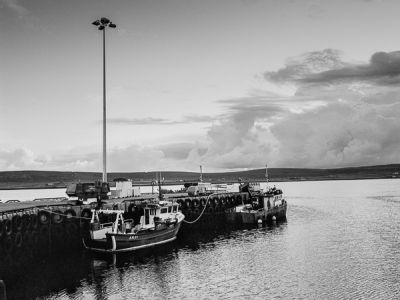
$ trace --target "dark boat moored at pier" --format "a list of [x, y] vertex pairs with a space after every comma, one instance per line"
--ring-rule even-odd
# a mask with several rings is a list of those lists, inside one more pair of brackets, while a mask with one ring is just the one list
[[257, 191], [256, 193], [252, 192], [252, 187], [248, 185], [241, 189], [248, 191], [250, 196], [250, 203], [246, 204], [242, 204], [225, 210], [227, 222], [234, 223], [251, 224], [264, 223], [268, 223], [274, 220], [282, 220], [286, 219], [287, 202], [283, 197], [283, 193], [281, 189], [270, 188], [265, 192]]
[[[125, 211], [121, 210], [108, 210], [96, 209], [92, 210], [92, 218], [90, 222], [89, 236], [83, 238], [83, 242], [86, 249], [98, 252], [108, 252], [108, 253], [132, 251], [164, 244], [175, 240], [185, 216], [179, 210], [179, 204], [169, 201], [160, 201], [156, 203], [144, 203], [136, 208], [136, 213], [133, 219], [124, 220], [123, 215]], [[111, 222], [101, 223], [100, 218], [102, 214], [115, 215], [115, 221]]]

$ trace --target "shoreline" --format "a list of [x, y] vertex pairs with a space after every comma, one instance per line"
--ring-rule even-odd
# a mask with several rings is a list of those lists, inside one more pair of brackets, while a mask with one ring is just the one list
[[[292, 182], [315, 181], [327, 181], [350, 180], [357, 180], [380, 179], [400, 179], [400, 177], [378, 176], [348, 176], [350, 177], [343, 176], [333, 177], [326, 178], [328, 177], [298, 178], [278, 178], [268, 181], [272, 183], [285, 182]], [[18, 190], [41, 189], [65, 189], [67, 185], [52, 186], [42, 183], [32, 183], [29, 186], [25, 185], [18, 186], [20, 185], [10, 183], [9, 187], [2, 183], [6, 186], [0, 186], [0, 190]], [[194, 181], [171, 181], [162, 183], [161, 186], [182, 185], [189, 182], [197, 182], [193, 180]], [[134, 186], [152, 186], [152, 182], [142, 181], [144, 182], [137, 181], [133, 181], [132, 184]], [[240, 183], [237, 181], [226, 181], [220, 180], [216, 181], [212, 180], [208, 182], [215, 184], [229, 184]], [[267, 182], [264, 178], [262, 179], [254, 179], [244, 180], [243, 182], [249, 181], [250, 182]], [[114, 182], [110, 182], [112, 187]], [[156, 183], [154, 186], [158, 186]]]

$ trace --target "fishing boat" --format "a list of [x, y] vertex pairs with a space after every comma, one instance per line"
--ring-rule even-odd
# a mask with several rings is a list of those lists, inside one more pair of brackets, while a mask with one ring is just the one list
[[[83, 243], [85, 248], [97, 252], [107, 252], [111, 253], [132, 251], [164, 244], [175, 240], [185, 216], [179, 210], [179, 204], [169, 201], [160, 201], [153, 203], [143, 203], [136, 206], [136, 213], [133, 219], [123, 219], [124, 210], [96, 209], [92, 210], [92, 217], [90, 223], [89, 235], [83, 238]], [[101, 223], [100, 220], [103, 215], [115, 215], [115, 221], [111, 222]]]
[[228, 209], [226, 212], [228, 222], [235, 223], [249, 224], [268, 223], [274, 220], [281, 220], [286, 219], [287, 201], [283, 198], [283, 194], [282, 190], [273, 187], [264, 192], [253, 194], [255, 193], [250, 194], [250, 204], [244, 204]]
[[268, 223], [275, 220], [282, 220], [286, 219], [287, 202], [283, 197], [283, 193], [281, 189], [278, 189], [274, 186], [269, 188], [268, 184], [269, 178], [267, 165], [266, 167], [265, 176], [267, 183], [267, 187], [266, 191], [262, 190], [259, 182], [251, 183], [252, 182], [243, 183], [239, 188], [241, 192], [247, 192], [249, 195], [250, 203], [242, 204], [226, 210], [227, 221], [231, 223], [253, 224]]

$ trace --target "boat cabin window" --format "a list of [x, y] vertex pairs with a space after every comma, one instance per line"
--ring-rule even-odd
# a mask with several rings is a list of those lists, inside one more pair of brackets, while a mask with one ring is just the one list
[[145, 209], [145, 223], [146, 225], [149, 224], [150, 214], [150, 209]]
[[161, 211], [160, 211], [163, 215], [163, 213], [167, 213], [168, 212], [168, 208], [161, 208]]
[[168, 209], [168, 213], [171, 213], [172, 211], [172, 206], [169, 206]]
[[177, 212], [178, 211], [178, 207], [179, 206], [175, 205], [173, 207], [173, 212]]

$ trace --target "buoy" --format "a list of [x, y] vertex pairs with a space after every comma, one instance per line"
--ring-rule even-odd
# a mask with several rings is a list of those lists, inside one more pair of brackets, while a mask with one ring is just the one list
[[276, 216], [273, 216], [272, 219], [272, 221], [276, 221]]
[[257, 223], [258, 221], [258, 224], [262, 224], [262, 219], [258, 219]]

